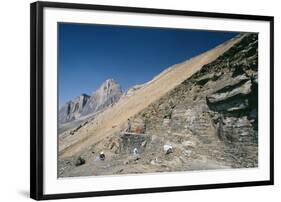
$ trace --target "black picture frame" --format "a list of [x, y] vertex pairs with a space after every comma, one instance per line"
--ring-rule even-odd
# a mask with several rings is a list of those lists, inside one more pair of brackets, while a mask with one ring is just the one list
[[[71, 198], [115, 195], [134, 194], [146, 193], [164, 192], [222, 188], [235, 187], [257, 186], [264, 185], [274, 185], [274, 75], [274, 17], [270, 16], [246, 15], [222, 13], [204, 12], [147, 8], [126, 7], [114, 6], [94, 5], [69, 3], [47, 2], [35, 2], [30, 5], [30, 82], [31, 86], [30, 91], [31, 95], [30, 100], [30, 183], [30, 197], [37, 200]], [[166, 187], [160, 187], [137, 189], [121, 190], [103, 191], [55, 194], [47, 195], [43, 194], [43, 127], [44, 129], [43, 120], [43, 66], [43, 26], [44, 20], [43, 9], [47, 7], [54, 8], [72, 9], [91, 10], [112, 11], [138, 13], [156, 14], [201, 17], [247, 20], [262, 21], [266, 21], [270, 23], [270, 87], [270, 132], [270, 179], [265, 181], [256, 181], [232, 183], [212, 184]]]

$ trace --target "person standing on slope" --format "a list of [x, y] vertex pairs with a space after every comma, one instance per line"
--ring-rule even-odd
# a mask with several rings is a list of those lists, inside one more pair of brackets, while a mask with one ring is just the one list
[[127, 132], [131, 132], [131, 122], [129, 118], [128, 120], [128, 125]]

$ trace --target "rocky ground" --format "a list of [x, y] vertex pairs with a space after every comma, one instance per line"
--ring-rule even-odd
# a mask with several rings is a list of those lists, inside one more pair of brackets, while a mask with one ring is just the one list
[[[178, 171], [214, 169], [249, 168], [258, 167], [258, 105], [257, 100], [258, 96], [258, 34], [244, 34], [240, 41], [213, 61], [205, 65], [197, 72], [167, 93], [130, 117], [133, 126], [132, 130], [145, 129], [145, 134], [130, 134], [124, 135], [119, 128], [111, 135], [105, 136], [91, 144], [82, 144], [88, 146], [70, 155], [66, 155], [61, 151], [59, 158], [58, 176], [63, 177], [118, 174]], [[91, 126], [97, 123], [93, 121], [85, 121], [77, 127], [60, 135], [60, 142], [83, 135], [80, 131], [90, 131]], [[98, 155], [100, 151], [104, 151], [106, 156], [104, 161], [99, 160]], [[172, 148], [169, 152], [165, 151], [165, 145]], [[133, 154], [136, 147], [138, 154]], [[90, 139], [83, 139], [84, 143]], [[112, 128], [117, 127], [113, 123]]]

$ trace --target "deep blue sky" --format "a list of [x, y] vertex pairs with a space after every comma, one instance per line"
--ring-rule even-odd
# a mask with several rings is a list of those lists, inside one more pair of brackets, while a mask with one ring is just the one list
[[173, 29], [118, 26], [100, 25], [85, 24], [63, 23], [58, 25], [59, 27], [58, 39], [59, 91], [59, 106], [82, 93], [86, 93], [90, 94], [98, 88], [105, 79], [112, 78], [121, 84], [123, 90], [127, 90], [130, 87], [137, 84], [141, 84], [148, 81], [165, 69], [173, 64], [181, 62], [212, 48], [238, 34], [239, 33], [205, 31], [195, 30]]

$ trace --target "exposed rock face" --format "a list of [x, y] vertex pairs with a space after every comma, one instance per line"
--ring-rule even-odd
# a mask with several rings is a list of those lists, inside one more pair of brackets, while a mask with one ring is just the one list
[[82, 112], [82, 115], [86, 115], [91, 113], [99, 111], [107, 107], [112, 105], [118, 101], [122, 94], [121, 86], [115, 81], [113, 79], [109, 79], [105, 81], [96, 92], [94, 92], [89, 100], [86, 104]]
[[96, 92], [94, 92], [91, 96], [84, 94], [83, 94], [68, 102], [63, 106], [61, 108], [59, 111], [59, 121], [60, 123], [64, 123], [72, 121], [80, 117], [88, 115], [102, 110], [112, 105], [118, 101], [122, 94], [121, 86], [115, 81], [112, 79], [108, 79], [98, 88]]
[[[182, 148], [183, 153], [189, 153], [190, 158], [196, 158], [198, 155], [221, 161], [225, 164], [232, 167], [256, 167], [258, 164], [258, 129], [257, 125], [258, 121], [258, 79], [257, 75], [258, 59], [258, 34], [248, 34], [242, 41], [234, 46], [213, 62], [203, 66], [201, 70], [185, 81], [166, 95], [131, 119], [134, 123], [134, 118], [138, 120], [141, 118], [146, 125], [146, 133], [156, 135], [160, 142], [165, 140]], [[197, 145], [188, 149], [184, 149], [184, 142], [189, 142], [189, 145]]]
[[125, 134], [122, 136], [121, 137], [121, 142], [120, 146], [121, 152], [126, 152], [124, 153], [132, 154], [135, 148], [136, 150], [137, 148], [138, 153], [142, 153], [143, 152], [148, 141], [150, 141], [149, 136], [144, 134], [135, 135]]
[[83, 94], [79, 96], [68, 102], [60, 108], [59, 113], [59, 122], [62, 123], [68, 122], [76, 119], [80, 116], [86, 104], [90, 98], [90, 96], [85, 94]]

